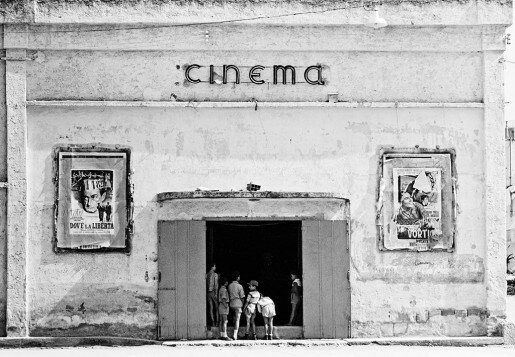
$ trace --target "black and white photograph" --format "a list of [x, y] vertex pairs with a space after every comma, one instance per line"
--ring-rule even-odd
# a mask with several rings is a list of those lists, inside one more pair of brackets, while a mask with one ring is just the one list
[[515, 357], [515, 60], [513, 0], [0, 0], [0, 356], [210, 356], [354, 356]]

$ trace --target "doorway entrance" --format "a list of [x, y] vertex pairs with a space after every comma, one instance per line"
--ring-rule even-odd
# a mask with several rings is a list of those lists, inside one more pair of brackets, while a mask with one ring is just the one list
[[[226, 220], [163, 220], [158, 222], [158, 335], [160, 339], [203, 339], [209, 336], [209, 325], [206, 312], [206, 275], [208, 262], [215, 261], [222, 273], [239, 268], [244, 288], [249, 279], [259, 279], [259, 290], [273, 298], [277, 305], [277, 337], [287, 338], [287, 333], [295, 333], [296, 338], [348, 338], [350, 333], [350, 288], [349, 281], [348, 220], [319, 220], [315, 219], [271, 221], [267, 220], [241, 220], [236, 219]], [[289, 270], [296, 267], [302, 274], [302, 309], [300, 326], [290, 327], [281, 326], [289, 317], [289, 292], [291, 285]], [[225, 255], [233, 260], [224, 259]]]
[[[290, 272], [302, 273], [302, 244], [301, 221], [241, 221], [207, 221], [206, 258], [206, 266], [210, 267], [215, 262], [219, 275], [230, 281], [234, 272], [238, 271], [240, 275], [240, 282], [247, 294], [248, 290], [247, 283], [251, 280], [257, 280], [259, 284], [258, 290], [262, 295], [270, 297], [275, 303], [277, 315], [274, 319], [274, 325], [278, 326], [287, 324], [290, 320], [291, 306], [290, 296], [292, 283]], [[297, 313], [293, 325], [302, 326], [302, 308]], [[256, 320], [256, 325], [264, 325], [261, 316], [257, 313]], [[211, 323], [209, 313], [205, 312], [207, 321]], [[240, 321], [245, 325], [245, 318]]]

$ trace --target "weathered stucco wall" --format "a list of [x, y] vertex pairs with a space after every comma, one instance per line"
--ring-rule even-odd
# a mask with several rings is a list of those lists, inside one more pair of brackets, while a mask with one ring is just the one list
[[[6, 198], [7, 194], [6, 188], [0, 188], [0, 336], [5, 336], [6, 318], [7, 279], [7, 257], [6, 253], [7, 243], [6, 225], [7, 221], [7, 202]], [[7, 183], [7, 135], [6, 106], [5, 83], [5, 63], [0, 61], [0, 182]], [[0, 48], [3, 48], [3, 29], [0, 29]]]
[[[260, 101], [327, 101], [327, 93], [336, 92], [343, 101], [410, 101], [433, 102], [476, 102], [481, 100], [483, 93], [481, 71], [482, 56], [478, 53], [443, 53], [411, 52], [406, 53], [387, 52], [378, 57], [378, 52], [333, 52], [264, 51], [245, 53], [233, 51], [216, 51], [205, 53], [197, 51], [164, 52], [76, 51], [38, 51], [38, 61], [29, 66], [27, 95], [29, 100], [62, 99], [98, 100], [205, 101], [247, 101], [253, 98]], [[209, 65], [214, 64], [220, 76], [222, 64], [241, 64], [241, 83], [237, 85], [217, 85], [215, 91], [210, 83], [191, 84], [184, 80], [184, 65], [198, 63], [204, 67], [192, 72], [192, 77], [208, 82], [209, 77]], [[283, 85], [256, 85], [249, 82], [248, 75], [249, 67], [257, 64], [267, 66], [260, 78], [272, 82], [272, 65], [297, 65], [296, 72], [297, 84], [286, 89]], [[323, 73], [327, 83], [322, 89], [318, 86], [304, 84], [303, 72], [305, 67], [319, 63], [324, 65]], [[449, 81], [449, 75], [453, 76], [453, 81]], [[247, 36], [253, 31], [248, 29]]]
[[[32, 107], [28, 109], [30, 210], [29, 264], [31, 325], [32, 334], [56, 334], [55, 328], [67, 328], [59, 333], [75, 334], [94, 333], [103, 328], [114, 334], [152, 336], [155, 326], [157, 223], [156, 197], [157, 192], [191, 190], [199, 186], [223, 190], [240, 189], [250, 180], [260, 184], [265, 190], [338, 192], [350, 199], [352, 220], [351, 271], [353, 331], [355, 336], [388, 335], [389, 326], [399, 334], [454, 334], [465, 335], [486, 333], [484, 316], [458, 317], [438, 316], [426, 323], [415, 322], [417, 312], [420, 316], [438, 309], [486, 309], [485, 268], [484, 213], [480, 208], [484, 206], [482, 116], [482, 109], [423, 109], [265, 108], [230, 109], [170, 108], [54, 108]], [[76, 144], [98, 142], [132, 146], [132, 166], [134, 171], [135, 231], [132, 254], [53, 254], [52, 249], [53, 192], [51, 150], [54, 145], [69, 143], [71, 137]], [[456, 148], [459, 185], [457, 200], [460, 210], [457, 222], [456, 253], [380, 253], [377, 248], [375, 220], [378, 150], [381, 145], [436, 147], [452, 147]], [[459, 327], [441, 324], [446, 319]]]
[[[362, 26], [370, 14], [361, 8], [345, 9], [347, 1], [214, 1], [209, 7], [196, 2], [148, 0], [102, 1], [24, 0], [17, 6], [0, 1], [4, 22], [25, 23], [6, 27], [7, 53], [8, 122], [12, 124], [9, 180], [16, 185], [8, 205], [12, 209], [8, 259], [13, 269], [8, 282], [12, 300], [8, 324], [11, 335], [25, 335], [24, 317], [28, 315], [31, 335], [113, 335], [156, 338], [158, 192], [192, 190], [200, 186], [222, 190], [241, 189], [251, 180], [272, 191], [334, 191], [351, 200], [351, 239], [352, 336], [431, 335], [486, 335], [488, 313], [501, 318], [505, 310], [504, 252], [504, 204], [502, 140], [502, 73], [503, 29], [511, 20], [511, 1], [386, 1], [381, 10], [390, 26], [376, 31]], [[51, 151], [56, 144], [123, 144], [131, 147], [135, 206], [135, 230], [131, 254], [55, 254], [52, 250], [54, 193]], [[451, 253], [378, 252], [375, 212], [377, 182], [378, 150], [381, 146], [416, 147], [456, 149], [458, 218], [455, 252]], [[295, 85], [191, 85], [183, 81], [184, 64], [239, 66], [289, 64], [300, 67], [321, 63], [324, 67], [325, 86]], [[323, 104], [330, 92], [338, 92], [338, 100], [364, 102], [357, 105]], [[27, 193], [25, 189], [25, 108], [27, 103]], [[237, 107], [235, 103], [255, 101], [257, 105]], [[216, 23], [200, 25], [185, 25], [193, 21]], [[24, 224], [26, 193], [28, 229]], [[85, 100], [118, 102], [90, 104]], [[55, 105], [54, 100], [75, 100]]]

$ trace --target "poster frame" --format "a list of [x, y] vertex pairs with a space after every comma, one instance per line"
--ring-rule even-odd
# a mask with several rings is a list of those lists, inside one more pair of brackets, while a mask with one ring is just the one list
[[[53, 148], [53, 166], [54, 202], [53, 237], [52, 241], [53, 251], [56, 253], [76, 253], [80, 254], [101, 253], [119, 253], [130, 254], [132, 246], [132, 242], [134, 227], [133, 214], [134, 210], [133, 197], [133, 186], [131, 178], [132, 174], [130, 163], [131, 163], [131, 150], [129, 146], [96, 144], [72, 144], [68, 145], [58, 145]], [[126, 194], [125, 192], [126, 208], [125, 247], [106, 247], [90, 249], [82, 249], [70, 247], [58, 247], [58, 225], [60, 217], [59, 214], [59, 157], [60, 153], [85, 153], [89, 154], [100, 153], [124, 153], [126, 157], [125, 168], [126, 166]]]
[[[397, 252], [402, 251], [409, 252], [422, 253], [447, 252], [451, 253], [455, 251], [456, 241], [456, 229], [457, 211], [456, 204], [457, 176], [455, 164], [456, 152], [453, 148], [421, 148], [417, 146], [413, 148], [379, 147], [378, 152], [378, 161], [376, 193], [376, 214], [377, 242], [379, 251], [384, 252]], [[419, 250], [412, 248], [389, 248], [385, 246], [384, 218], [383, 213], [384, 213], [383, 194], [386, 183], [384, 177], [384, 162], [388, 157], [409, 159], [426, 158], [431, 155], [443, 155], [449, 155], [450, 165], [450, 182], [452, 182], [451, 189], [451, 197], [447, 198], [447, 204], [451, 204], [451, 215], [449, 224], [451, 227], [451, 237], [452, 242], [451, 246], [444, 248], [433, 248], [429, 250]], [[443, 181], [443, 175], [441, 179]]]

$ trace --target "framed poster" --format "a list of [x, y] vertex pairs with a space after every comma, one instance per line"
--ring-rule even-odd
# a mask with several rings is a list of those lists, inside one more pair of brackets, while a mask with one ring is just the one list
[[416, 151], [400, 152], [395, 150], [383, 154], [381, 160], [381, 174], [378, 197], [378, 218], [380, 250], [389, 250], [433, 251], [438, 250], [452, 251], [454, 247], [454, 232], [455, 212], [454, 195], [455, 191], [452, 164], [452, 154], [438, 151], [426, 151], [418, 149]]
[[56, 182], [55, 247], [56, 251], [71, 250], [120, 250], [127, 251], [132, 230], [132, 198], [129, 181], [129, 150], [92, 149], [80, 148], [56, 149]]

